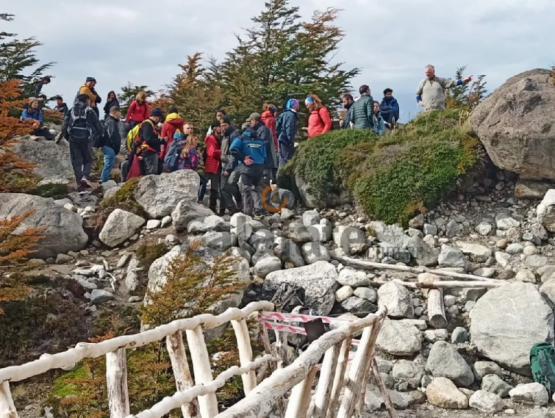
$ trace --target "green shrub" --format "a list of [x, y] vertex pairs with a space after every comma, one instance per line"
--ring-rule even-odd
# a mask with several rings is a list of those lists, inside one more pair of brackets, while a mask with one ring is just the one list
[[152, 263], [159, 258], [160, 258], [170, 251], [164, 243], [160, 243], [158, 244], [143, 244], [139, 246], [135, 254], [135, 255], [144, 271], [148, 271]]
[[64, 184], [48, 184], [39, 186], [27, 192], [29, 194], [47, 198], [61, 199], [67, 197], [69, 193], [68, 185]]
[[369, 130], [352, 130], [334, 131], [309, 141], [301, 146], [293, 161], [285, 167], [284, 176], [291, 177], [298, 173], [309, 185], [309, 192], [320, 199], [330, 193], [338, 193], [342, 187], [346, 187], [370, 217], [390, 223], [406, 223], [416, 212], [423, 212], [434, 206], [450, 192], [459, 177], [473, 167], [479, 158], [481, 148], [479, 140], [472, 131], [468, 121], [469, 111], [452, 109], [448, 110], [422, 113], [409, 123], [380, 138]]

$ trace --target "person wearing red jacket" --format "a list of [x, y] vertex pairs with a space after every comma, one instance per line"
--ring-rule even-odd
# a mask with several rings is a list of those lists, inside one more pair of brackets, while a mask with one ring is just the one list
[[146, 100], [146, 93], [142, 91], [136, 95], [135, 101], [133, 100], [127, 112], [125, 122], [128, 131], [132, 129], [135, 126], [141, 123], [150, 117], [150, 110], [148, 102]]
[[310, 95], [306, 98], [305, 103], [310, 113], [308, 121], [308, 139], [325, 133], [331, 130], [332, 126], [332, 123], [329, 111], [322, 103], [318, 96], [314, 95]]
[[205, 142], [206, 146], [204, 154], [205, 170], [205, 176], [211, 183], [209, 204], [209, 208], [216, 213], [216, 206], [218, 201], [220, 201], [220, 207], [225, 209], [225, 205], [222, 203], [220, 189], [221, 167], [221, 156], [222, 152], [221, 147], [223, 137], [221, 128], [219, 122], [215, 121], [211, 126], [212, 134], [206, 137]]
[[174, 136], [177, 130], [184, 134], [184, 125], [185, 123], [178, 113], [178, 109], [174, 106], [169, 109], [170, 114], [168, 114], [162, 127], [161, 137], [166, 139], [166, 143], [162, 145], [161, 149], [160, 158], [163, 160], [170, 146], [173, 141]]
[[262, 121], [271, 131], [274, 142], [275, 147], [276, 151], [279, 148], [278, 143], [278, 139], [276, 127], [276, 117], [277, 109], [275, 105], [266, 103], [263, 107], [263, 112], [261, 116]]

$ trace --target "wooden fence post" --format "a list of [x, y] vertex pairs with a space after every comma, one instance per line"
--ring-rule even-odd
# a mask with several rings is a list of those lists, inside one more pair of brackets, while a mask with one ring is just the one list
[[339, 398], [344, 381], [353, 337], [351, 336], [344, 340], [342, 344], [336, 371], [334, 378], [332, 391], [330, 396], [329, 409], [325, 418], [335, 418], [339, 404]]
[[[202, 328], [200, 325], [192, 330], [186, 330], [186, 334], [192, 362], [196, 384], [205, 384], [211, 382], [213, 379], [210, 360], [203, 334]], [[214, 418], [218, 413], [218, 407], [216, 393], [211, 393], [198, 398], [200, 410], [202, 418]]]
[[[176, 387], [178, 391], [183, 392], [192, 387], [194, 383], [190, 373], [183, 338], [182, 331], [179, 331], [166, 337], [166, 343], [171, 363], [174, 376], [176, 383]], [[192, 402], [182, 405], [181, 409], [184, 418], [199, 418], [199, 411], [198, 402], [195, 398]]]
[[[231, 323], [235, 333], [240, 360], [240, 364], [244, 367], [248, 363], [252, 362], [253, 358], [252, 348], [247, 323], [245, 319], [242, 319], [238, 321], [232, 320]], [[246, 397], [257, 385], [256, 372], [253, 370], [248, 373], [241, 376], [243, 383], [244, 393]]]
[[129, 397], [128, 393], [127, 378], [126, 350], [123, 348], [106, 354], [106, 371], [107, 393], [111, 418], [126, 418], [130, 413]]
[[0, 418], [17, 418], [19, 417], [14, 404], [11, 394], [9, 383], [8, 381], [4, 381], [0, 386]]
[[294, 387], [292, 391], [286, 413], [285, 418], [305, 418], [311, 401], [311, 390], [317, 371], [317, 370], [314, 366], [305, 379]]
[[377, 321], [370, 327], [365, 328], [360, 343], [350, 370], [348, 378], [346, 383], [344, 396], [338, 413], [337, 418], [351, 418], [354, 412], [358, 400], [361, 395], [362, 384], [364, 384], [363, 379], [366, 374], [367, 367], [372, 359], [375, 343], [381, 327], [381, 322]]
[[330, 348], [325, 354], [321, 369], [320, 376], [316, 393], [313, 413], [312, 418], [325, 418], [330, 404], [330, 398], [332, 390], [341, 348], [343, 343], [339, 343]]

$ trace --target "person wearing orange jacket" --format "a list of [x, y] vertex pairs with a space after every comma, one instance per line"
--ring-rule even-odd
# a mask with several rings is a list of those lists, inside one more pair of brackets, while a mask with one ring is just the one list
[[315, 95], [310, 95], [306, 98], [305, 103], [310, 113], [308, 121], [308, 139], [325, 133], [331, 130], [332, 126], [331, 118], [328, 110], [322, 103], [319, 97]]
[[225, 204], [222, 202], [220, 190], [220, 184], [222, 169], [221, 163], [222, 149], [221, 150], [223, 136], [221, 127], [219, 122], [216, 119], [211, 126], [212, 133], [205, 138], [205, 142], [206, 146], [203, 157], [205, 164], [205, 177], [211, 182], [209, 207], [215, 214], [218, 200], [220, 201], [220, 209], [225, 209]]
[[263, 112], [261, 115], [261, 119], [264, 124], [270, 129], [274, 142], [275, 147], [276, 151], [279, 148], [278, 143], [278, 139], [276, 127], [276, 116], [277, 110], [276, 106], [270, 103], [266, 103], [263, 107]]
[[166, 139], [166, 143], [163, 143], [161, 148], [160, 159], [164, 160], [166, 153], [170, 146], [173, 141], [174, 135], [178, 129], [181, 133], [185, 132], [184, 126], [185, 122], [181, 116], [179, 115], [177, 107], [174, 106], [169, 109], [169, 114], [168, 114], [162, 127], [161, 137]]

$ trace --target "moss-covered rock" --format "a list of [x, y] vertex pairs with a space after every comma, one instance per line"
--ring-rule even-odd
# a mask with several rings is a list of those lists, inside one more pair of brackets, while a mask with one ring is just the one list
[[431, 208], [451, 192], [458, 178], [472, 167], [479, 158], [481, 147], [467, 120], [469, 115], [467, 111], [455, 110], [422, 113], [408, 124], [383, 137], [379, 137], [369, 130], [354, 130], [334, 131], [311, 140], [300, 146], [297, 154], [283, 174], [302, 178], [309, 193], [321, 202], [327, 202], [332, 194], [337, 196], [346, 189], [371, 217], [391, 223], [406, 223], [414, 214]]

